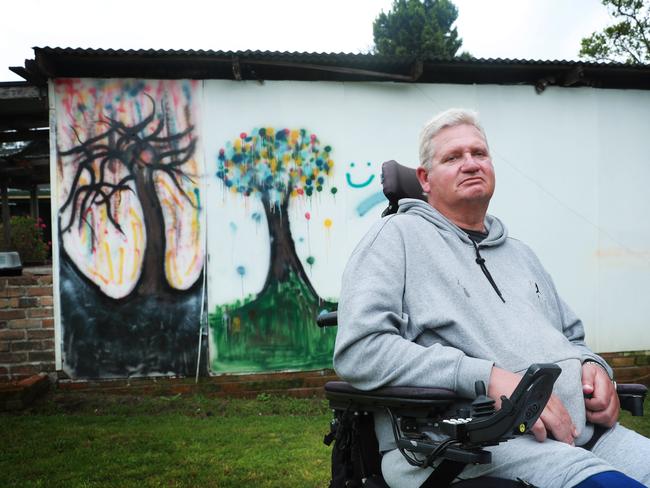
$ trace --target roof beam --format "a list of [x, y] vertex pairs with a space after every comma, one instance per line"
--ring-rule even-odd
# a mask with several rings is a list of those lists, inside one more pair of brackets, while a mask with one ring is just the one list
[[14, 100], [19, 99], [40, 98], [46, 96], [41, 93], [41, 89], [35, 86], [4, 86], [0, 85], [0, 100]]
[[29, 141], [44, 140], [48, 140], [49, 136], [49, 131], [48, 127], [43, 129], [27, 130], [0, 131], [0, 143], [7, 142]]

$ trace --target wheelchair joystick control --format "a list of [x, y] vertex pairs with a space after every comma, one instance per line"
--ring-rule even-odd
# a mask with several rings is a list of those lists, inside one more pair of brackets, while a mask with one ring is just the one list
[[475, 419], [491, 416], [495, 411], [495, 406], [494, 408], [495, 401], [486, 395], [486, 388], [483, 381], [475, 381], [475, 391], [477, 396], [471, 405], [471, 417]]

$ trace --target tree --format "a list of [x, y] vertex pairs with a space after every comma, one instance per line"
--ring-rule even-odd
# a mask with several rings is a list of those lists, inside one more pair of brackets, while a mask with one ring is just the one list
[[458, 17], [458, 10], [450, 0], [394, 0], [391, 10], [387, 13], [381, 12], [374, 22], [373, 31], [376, 53], [384, 55], [413, 55], [419, 58], [438, 57], [454, 57], [463, 42], [458, 36], [457, 29], [452, 26]]
[[[156, 104], [152, 97], [146, 94], [152, 105], [151, 112], [133, 125], [129, 125], [109, 116], [103, 117], [102, 124], [107, 128], [102, 132], [84, 140], [75, 127], [70, 127], [79, 142], [75, 147], [59, 151], [59, 158], [71, 159], [69, 163], [74, 168], [69, 192], [59, 210], [59, 233], [62, 238], [66, 233], [87, 231], [90, 236], [89, 241], [90, 252], [94, 255], [102, 252], [101, 244], [106, 239], [100, 229], [111, 227], [125, 237], [125, 224], [116, 216], [121, 214], [117, 209], [124, 206], [124, 196], [129, 193], [136, 196], [143, 210], [145, 231], [142, 240], [146, 242], [140, 269], [141, 273], [138, 283], [140, 293], [147, 294], [165, 291], [165, 250], [164, 219], [157, 182], [161, 178], [167, 178], [173, 190], [193, 208], [198, 209], [195, 176], [187, 173], [186, 164], [193, 159], [196, 147], [196, 139], [192, 125], [176, 133], [164, 109], [156, 112]], [[113, 298], [121, 298], [128, 289]]]
[[[264, 288], [265, 289], [272, 283], [280, 283], [288, 281], [293, 274], [306, 285], [315, 298], [316, 295], [297, 256], [287, 219], [287, 213], [289, 198], [299, 196], [311, 197], [314, 193], [323, 191], [323, 185], [332, 171], [334, 163], [330, 158], [331, 147], [326, 145], [322, 147], [317, 136], [308, 132], [304, 129], [297, 130], [283, 129], [276, 131], [272, 128], [255, 129], [249, 134], [243, 133], [219, 151], [216, 176], [221, 179], [230, 191], [245, 196], [258, 195], [263, 205], [268, 223], [271, 246], [271, 266]], [[336, 193], [334, 186], [330, 191]]]
[[646, 0], [602, 0], [603, 5], [607, 7], [612, 16], [618, 22], [607, 27], [601, 32], [594, 32], [588, 37], [582, 39], [581, 44], [580, 57], [600, 62], [624, 62], [630, 64], [645, 64], [650, 63], [650, 2]]

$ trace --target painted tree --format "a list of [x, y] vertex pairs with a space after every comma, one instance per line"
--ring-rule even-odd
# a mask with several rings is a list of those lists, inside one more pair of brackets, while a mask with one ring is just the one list
[[[165, 219], [161, 205], [161, 187], [168, 186], [167, 192], [183, 200], [195, 210], [199, 210], [199, 196], [195, 175], [188, 174], [187, 163], [193, 159], [196, 148], [196, 139], [193, 126], [187, 124], [183, 130], [176, 131], [166, 110], [157, 110], [155, 99], [145, 93], [152, 109], [139, 122], [129, 125], [114, 117], [103, 115], [100, 124], [105, 130], [86, 138], [72, 126], [78, 145], [58, 152], [59, 157], [73, 168], [68, 194], [59, 210], [59, 233], [62, 238], [68, 233], [85, 231], [90, 234], [91, 253], [101, 252], [101, 244], [105, 236], [98, 232], [100, 214], [105, 221], [102, 228], [109, 227], [126, 237], [125, 225], [120, 220], [128, 209], [124, 202], [127, 194], [135, 196], [139, 202], [144, 220], [144, 232], [140, 240], [146, 242], [139, 271], [138, 289], [141, 294], [164, 291], [171, 283], [169, 270], [165, 271]], [[128, 239], [138, 239], [137, 235], [130, 235]], [[136, 252], [143, 252], [136, 245]]]
[[[264, 286], [264, 290], [273, 282], [286, 282], [293, 273], [317, 296], [296, 253], [287, 218], [288, 203], [291, 197], [311, 197], [324, 189], [324, 185], [333, 170], [334, 163], [330, 158], [331, 146], [322, 146], [317, 136], [304, 129], [296, 130], [284, 129], [276, 131], [272, 128], [258, 128], [249, 134], [243, 133], [219, 151], [216, 176], [222, 180], [229, 191], [246, 196], [258, 195], [263, 205], [268, 223], [271, 246], [271, 267]], [[330, 192], [335, 193], [337, 188], [332, 188]]]
[[[382, 11], [373, 23], [373, 34], [376, 53], [384, 55], [413, 55], [419, 58], [426, 58], [431, 56], [448, 58], [454, 57], [462, 44], [462, 40], [458, 36], [457, 30], [453, 25], [458, 15], [458, 10], [450, 0], [394, 0], [390, 11], [386, 13]], [[463, 57], [470, 56], [464, 52]]]
[[594, 32], [588, 37], [582, 39], [579, 56], [586, 59], [602, 62], [624, 62], [630, 64], [650, 64], [650, 0], [602, 0], [602, 4], [607, 7], [612, 18], [616, 20], [614, 24], [607, 27], [600, 32]]

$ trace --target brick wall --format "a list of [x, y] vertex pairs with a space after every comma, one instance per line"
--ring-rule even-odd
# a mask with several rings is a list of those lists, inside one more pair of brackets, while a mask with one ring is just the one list
[[607, 353], [602, 353], [601, 356], [611, 365], [614, 370], [616, 381], [622, 383], [640, 383], [650, 385], [650, 351], [627, 351], [629, 352]]
[[0, 277], [0, 381], [21, 379], [42, 372], [55, 372], [53, 302], [52, 279], [51, 269], [46, 268], [25, 269], [22, 276]]

